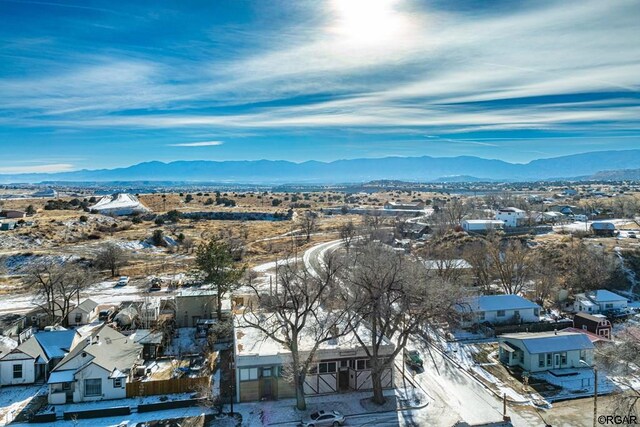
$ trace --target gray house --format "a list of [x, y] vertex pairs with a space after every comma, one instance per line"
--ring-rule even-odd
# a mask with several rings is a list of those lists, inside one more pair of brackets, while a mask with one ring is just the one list
[[510, 367], [518, 367], [526, 371], [535, 372], [569, 368], [579, 368], [585, 366], [579, 361], [584, 360], [590, 367], [593, 363], [594, 345], [585, 334], [574, 332], [544, 332], [540, 333], [522, 333], [506, 334], [499, 337], [499, 357], [501, 362]]

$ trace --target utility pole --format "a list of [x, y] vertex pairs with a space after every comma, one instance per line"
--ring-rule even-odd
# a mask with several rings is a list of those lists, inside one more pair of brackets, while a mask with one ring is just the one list
[[597, 406], [598, 384], [598, 372], [597, 367], [593, 366], [594, 378], [594, 406], [593, 423], [593, 427], [597, 427]]

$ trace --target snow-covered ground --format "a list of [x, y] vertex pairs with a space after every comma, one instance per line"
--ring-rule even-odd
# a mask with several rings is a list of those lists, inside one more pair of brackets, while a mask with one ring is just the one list
[[46, 387], [39, 385], [31, 385], [27, 386], [20, 386], [0, 387], [0, 426], [4, 426], [12, 422], [21, 410], [37, 395], [46, 393]]
[[189, 354], [199, 353], [202, 351], [203, 339], [196, 339], [196, 328], [177, 328], [177, 335], [173, 337], [170, 344], [165, 351], [165, 355], [170, 356], [179, 356]]
[[[576, 368], [572, 369], [560, 369], [556, 370], [561, 376], [554, 375], [550, 372], [531, 373], [531, 376], [562, 388], [562, 390], [552, 396], [545, 396], [546, 400], [551, 401], [555, 401], [588, 396], [592, 396], [594, 392], [594, 372], [589, 368]], [[598, 379], [598, 394], [605, 394], [613, 392], [616, 387], [602, 372]]]

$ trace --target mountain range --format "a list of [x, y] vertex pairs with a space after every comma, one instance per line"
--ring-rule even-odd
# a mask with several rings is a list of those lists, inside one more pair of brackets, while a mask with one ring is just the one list
[[589, 179], [599, 173], [603, 176], [624, 176], [613, 172], [628, 169], [640, 169], [640, 150], [615, 151], [611, 150], [540, 159], [523, 164], [469, 156], [451, 157], [393, 157], [340, 160], [331, 162], [309, 161], [300, 163], [267, 160], [247, 161], [176, 161], [168, 163], [152, 161], [121, 168], [89, 170], [85, 169], [71, 172], [0, 175], [0, 183], [36, 183], [45, 181], [70, 182], [155, 181], [163, 181], [278, 184], [283, 183], [339, 183], [362, 182], [380, 179], [391, 179], [423, 182], [441, 180], [457, 181], [463, 177], [467, 180], [487, 180], [522, 181], [564, 179]]

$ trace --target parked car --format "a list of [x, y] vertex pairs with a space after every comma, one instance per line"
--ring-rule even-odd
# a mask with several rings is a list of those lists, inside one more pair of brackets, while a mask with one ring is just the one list
[[304, 427], [321, 427], [330, 426], [335, 427], [339, 426], [344, 425], [345, 419], [344, 415], [337, 411], [327, 411], [321, 410], [313, 413], [306, 419], [302, 420], [301, 425]]
[[111, 309], [104, 309], [106, 310], [101, 310], [99, 313], [98, 320], [101, 321], [110, 321], [113, 315], [114, 311]]
[[414, 350], [404, 350], [404, 357], [405, 363], [406, 363], [413, 368], [422, 368], [423, 366], [423, 361], [418, 351]]
[[159, 291], [161, 290], [162, 280], [159, 278], [155, 278], [151, 280], [151, 285], [149, 291]]
[[121, 276], [118, 281], [116, 285], [117, 286], [124, 286], [128, 284], [130, 279], [129, 278], [128, 276]]

